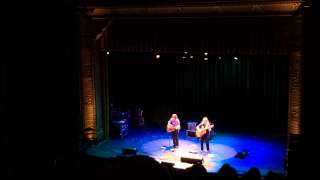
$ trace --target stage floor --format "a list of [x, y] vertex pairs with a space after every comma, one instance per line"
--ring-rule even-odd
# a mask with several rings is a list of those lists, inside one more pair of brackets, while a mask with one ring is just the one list
[[[217, 172], [223, 164], [227, 163], [236, 169], [239, 174], [242, 174], [252, 167], [256, 167], [260, 169], [262, 177], [269, 171], [285, 174], [285, 170], [284, 166], [285, 162], [286, 146], [286, 138], [274, 138], [248, 135], [236, 133], [216, 132], [212, 139], [210, 141], [210, 153], [200, 153], [200, 142], [198, 138], [188, 137], [185, 131], [181, 130], [179, 134], [179, 148], [172, 152], [172, 143], [171, 136], [164, 129], [158, 128], [138, 128], [136, 129], [130, 129], [128, 135], [123, 138], [113, 139], [111, 138], [107, 140], [103, 141], [96, 145], [93, 145], [86, 149], [86, 153], [93, 156], [109, 158], [110, 157], [115, 157], [122, 154], [122, 148], [137, 148], [137, 154], [146, 155], [154, 158], [160, 162], [164, 161], [165, 162], [173, 163], [174, 167], [183, 169], [191, 166], [192, 164], [181, 162], [181, 157], [186, 158], [203, 159], [203, 164], [208, 172]], [[237, 153], [241, 153], [244, 152], [248, 152], [248, 155], [243, 158], [236, 157]]]

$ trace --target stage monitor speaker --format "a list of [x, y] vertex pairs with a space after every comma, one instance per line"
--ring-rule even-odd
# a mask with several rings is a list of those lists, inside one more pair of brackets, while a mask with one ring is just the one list
[[248, 155], [249, 154], [248, 150], [244, 150], [243, 152], [238, 152], [235, 156], [236, 158], [241, 159], [245, 159]]
[[122, 154], [127, 155], [136, 155], [137, 151], [136, 148], [123, 148], [122, 150]]
[[171, 168], [175, 165], [173, 164], [175, 163], [169, 162], [162, 161], [161, 164], [166, 167]]
[[184, 162], [194, 164], [202, 164], [203, 162], [203, 158], [201, 157], [183, 157], [182, 155], [181, 160], [181, 162]]

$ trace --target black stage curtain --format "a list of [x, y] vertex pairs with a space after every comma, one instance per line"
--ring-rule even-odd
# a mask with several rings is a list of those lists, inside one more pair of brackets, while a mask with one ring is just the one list
[[[145, 109], [146, 121], [152, 121], [161, 124], [165, 123], [172, 112], [177, 112], [185, 125], [188, 120], [195, 120], [200, 121], [203, 116], [207, 116], [213, 120], [217, 125], [217, 127], [235, 130], [240, 129], [245, 131], [278, 132], [284, 132], [287, 125], [288, 85], [288, 56], [263, 56], [255, 55], [227, 56], [196, 54], [189, 51], [187, 55], [183, 53], [177, 54], [161, 54], [161, 59], [156, 59], [152, 53], [114, 53], [109, 56], [110, 67], [110, 96], [111, 100], [115, 105], [124, 109], [129, 109], [136, 106], [143, 106]], [[205, 56], [209, 60], [204, 60]]]
[[289, 52], [289, 46], [291, 37], [292, 23], [292, 17], [286, 16], [280, 16], [274, 17], [270, 16], [244, 17], [224, 17], [180, 18], [126, 19], [115, 19], [108, 28], [105, 40], [106, 48], [111, 51], [116, 52], [150, 52], [177, 53], [185, 51], [191, 51], [200, 53], [206, 51], [217, 54], [232, 55], [287, 55]]

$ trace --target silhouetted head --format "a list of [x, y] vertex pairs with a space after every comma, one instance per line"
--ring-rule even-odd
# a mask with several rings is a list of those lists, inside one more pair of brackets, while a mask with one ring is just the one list
[[217, 174], [219, 178], [219, 179], [230, 180], [234, 180], [238, 179], [238, 175], [236, 170], [227, 163], [223, 165], [219, 170]]
[[207, 171], [203, 165], [199, 164], [194, 164], [194, 165], [188, 168], [187, 169], [188, 174], [192, 176], [194, 180], [195, 179], [203, 179], [204, 177], [204, 180], [207, 175]]

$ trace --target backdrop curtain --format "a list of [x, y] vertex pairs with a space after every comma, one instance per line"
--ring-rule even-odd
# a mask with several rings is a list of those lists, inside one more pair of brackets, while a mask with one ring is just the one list
[[[252, 55], [244, 56], [226, 56], [208, 55], [208, 60], [204, 60], [204, 54], [194, 54], [188, 53], [188, 57], [184, 54], [161, 54], [161, 59], [155, 59], [153, 53], [114, 53], [110, 58], [110, 95], [113, 102], [126, 110], [136, 105], [142, 105], [147, 108], [145, 112], [147, 117], [145, 118], [156, 122], [163, 123], [172, 112], [178, 112], [183, 120], [187, 121], [191, 119], [200, 120], [202, 116], [208, 116], [214, 119], [220, 128], [242, 129], [246, 131], [250, 131], [283, 132], [287, 125], [288, 61], [288, 56], [277, 55], [267, 56]], [[192, 60], [189, 55], [193, 56]]]
[[106, 47], [109, 51], [118, 52], [150, 52], [177, 53], [187, 51], [191, 51], [200, 53], [204, 51], [208, 51], [215, 54], [234, 55], [287, 55], [289, 52], [289, 46], [291, 37], [292, 21], [292, 17], [278, 17], [267, 16], [265, 17], [225, 17], [191, 18], [141, 19], [115, 19], [108, 29], [105, 41]]

